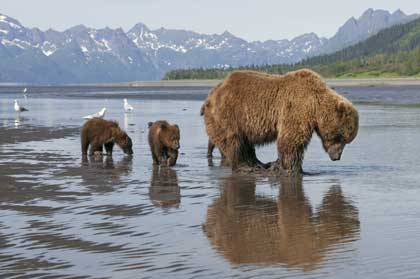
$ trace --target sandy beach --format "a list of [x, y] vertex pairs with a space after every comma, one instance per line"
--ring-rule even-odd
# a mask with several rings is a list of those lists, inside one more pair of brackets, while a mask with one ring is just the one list
[[[420, 85], [420, 78], [384, 78], [372, 79], [326, 79], [327, 83], [331, 86], [349, 87], [360, 86], [416, 86]], [[161, 81], [140, 81], [117, 84], [115, 85], [121, 85], [141, 87], [212, 87], [218, 84], [222, 80], [163, 80]]]
[[[152, 81], [136, 81], [116, 83], [83, 84], [52, 85], [32, 84], [0, 83], [0, 94], [6, 88], [14, 88], [29, 87], [41, 88], [48, 91], [55, 88], [67, 88], [70, 90], [76, 90], [80, 88], [88, 89], [91, 88], [98, 88], [125, 89], [134, 87], [137, 88], [211, 88], [218, 84], [222, 80], [154, 80]], [[420, 78], [368, 78], [364, 79], [326, 79], [329, 86], [336, 87], [368, 87], [381, 86], [385, 87], [406, 86], [420, 86]]]

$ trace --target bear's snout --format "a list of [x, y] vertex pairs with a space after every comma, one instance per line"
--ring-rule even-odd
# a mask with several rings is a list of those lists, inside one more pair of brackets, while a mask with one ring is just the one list
[[331, 160], [333, 161], [337, 161], [341, 159], [341, 153], [342, 152], [338, 153], [329, 154]]
[[128, 150], [124, 150], [124, 153], [128, 155], [133, 155], [133, 153], [132, 149], [126, 149]]
[[327, 149], [329, 150], [327, 151], [329, 156], [332, 161], [337, 161], [341, 159], [341, 157], [344, 147], [344, 145], [340, 144], [336, 144]]

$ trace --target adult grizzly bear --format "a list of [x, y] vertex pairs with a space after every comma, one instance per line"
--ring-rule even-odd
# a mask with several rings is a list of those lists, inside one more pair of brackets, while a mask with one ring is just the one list
[[167, 121], [161, 120], [162, 121], [150, 122], [148, 123], [149, 129], [148, 139], [152, 154], [153, 164], [158, 165], [162, 164], [163, 165], [171, 166], [175, 165], [178, 157], [178, 151], [180, 147], [180, 133], [178, 125], [170, 125]]
[[112, 155], [113, 147], [115, 143], [120, 146], [124, 153], [129, 155], [133, 154], [132, 147], [132, 141], [130, 137], [122, 130], [120, 128], [117, 122], [105, 120], [100, 118], [93, 118], [85, 123], [81, 130], [81, 140], [82, 154], [87, 155], [89, 146], [90, 146], [89, 155], [93, 155], [96, 151], [102, 152], [104, 145], [107, 155]]
[[270, 165], [263, 164], [256, 158], [254, 146], [269, 143], [277, 140], [279, 166], [290, 174], [297, 174], [302, 172], [302, 163], [304, 151], [315, 131], [321, 139], [325, 150], [329, 155], [331, 160], [339, 160], [346, 144], [350, 143], [356, 136], [358, 131], [358, 113], [352, 103], [329, 88], [320, 76], [311, 70], [303, 69], [283, 75], [272, 75], [251, 71], [237, 71], [230, 74], [227, 78], [214, 88], [207, 98], [201, 110], [205, 120], [206, 128], [210, 141], [218, 146], [231, 163], [233, 170], [260, 167], [266, 168]]

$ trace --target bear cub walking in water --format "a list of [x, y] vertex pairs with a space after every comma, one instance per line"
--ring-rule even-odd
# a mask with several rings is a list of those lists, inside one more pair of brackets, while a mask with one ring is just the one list
[[164, 165], [171, 166], [175, 165], [178, 157], [178, 151], [180, 147], [180, 133], [178, 125], [171, 125], [166, 121], [160, 120], [162, 121], [150, 122], [148, 124], [149, 128], [149, 132], [148, 139], [151, 150], [153, 160], [153, 164], [158, 165]]
[[95, 118], [90, 120], [85, 123], [81, 130], [81, 140], [82, 154], [87, 156], [89, 148], [89, 156], [94, 155], [95, 152], [99, 152], [102, 153], [104, 145], [107, 155], [111, 156], [115, 142], [122, 149], [125, 154], [131, 155], [133, 154], [132, 147], [132, 141], [130, 137], [122, 130], [120, 128], [117, 122], [105, 120], [99, 118]]

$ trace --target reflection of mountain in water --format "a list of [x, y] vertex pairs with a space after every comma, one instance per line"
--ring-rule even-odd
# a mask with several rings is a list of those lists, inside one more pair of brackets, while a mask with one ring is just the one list
[[340, 185], [332, 185], [328, 192], [324, 195], [321, 206], [314, 211], [305, 195], [301, 179], [282, 178], [280, 182], [281, 185], [277, 202], [273, 199], [261, 196], [255, 195], [256, 182], [254, 177], [230, 176], [221, 186], [221, 194], [208, 209], [206, 221], [203, 227], [213, 247], [233, 264], [261, 264], [266, 265], [285, 264], [291, 267], [300, 267], [307, 271], [318, 267], [326, 255], [333, 252], [337, 253], [340, 249], [340, 245], [349, 246], [352, 241], [358, 240], [360, 226], [358, 218], [358, 211], [343, 195]]
[[150, 185], [149, 191], [149, 195], [150, 199], [154, 205], [160, 207], [165, 208], [174, 207], [178, 207], [181, 201], [180, 189], [178, 184], [178, 180], [176, 172], [172, 169], [168, 167], [159, 167], [155, 166], [153, 169]]

